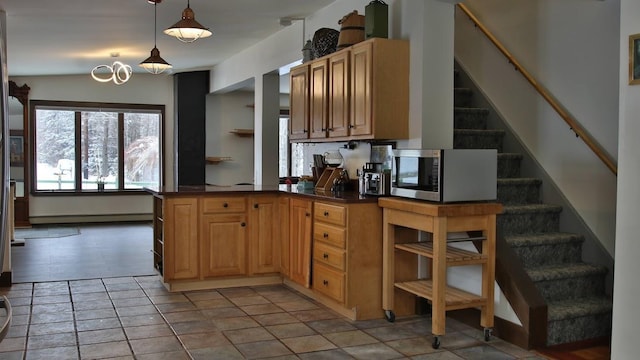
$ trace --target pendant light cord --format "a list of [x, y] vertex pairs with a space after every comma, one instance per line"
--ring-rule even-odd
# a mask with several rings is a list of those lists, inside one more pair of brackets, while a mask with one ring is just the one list
[[157, 39], [156, 41], [157, 35], [157, 1], [154, 1], [154, 48], [157, 48]]

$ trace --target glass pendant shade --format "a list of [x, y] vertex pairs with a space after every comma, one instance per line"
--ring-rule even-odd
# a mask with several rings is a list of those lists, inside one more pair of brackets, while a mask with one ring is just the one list
[[189, 43], [196, 41], [197, 39], [211, 36], [212, 32], [196, 21], [194, 17], [194, 13], [188, 4], [187, 8], [183, 10], [181, 20], [165, 30], [164, 31], [165, 34], [175, 37], [182, 42]]
[[150, 57], [149, 57], [140, 63], [140, 66], [149, 72], [153, 74], [159, 74], [172, 67], [172, 66], [163, 59], [160, 55], [160, 53], [156, 46], [151, 51]]

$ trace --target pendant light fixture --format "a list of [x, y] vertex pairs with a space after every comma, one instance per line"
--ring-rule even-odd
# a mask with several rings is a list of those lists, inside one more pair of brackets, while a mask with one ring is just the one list
[[[131, 78], [132, 74], [132, 68], [128, 65], [116, 60], [112, 65], [99, 65], [93, 68], [91, 72], [91, 75], [94, 80], [105, 83], [108, 82], [113, 81], [116, 85], [120, 85], [125, 83]], [[110, 55], [114, 58], [118, 58], [119, 53], [115, 52]]]
[[163, 0], [149, 0], [150, 4], [152, 1], [154, 5], [154, 47], [151, 51], [150, 56], [142, 62], [141, 61], [140, 66], [149, 72], [153, 74], [159, 74], [172, 67], [169, 63], [168, 63], [160, 56], [160, 52], [157, 48], [156, 43], [157, 21], [157, 3]]
[[179, 40], [186, 43], [190, 43], [202, 38], [209, 37], [213, 33], [195, 20], [194, 13], [190, 6], [190, 1], [188, 0], [187, 8], [183, 9], [181, 20], [165, 30], [164, 31], [165, 34], [175, 37]]

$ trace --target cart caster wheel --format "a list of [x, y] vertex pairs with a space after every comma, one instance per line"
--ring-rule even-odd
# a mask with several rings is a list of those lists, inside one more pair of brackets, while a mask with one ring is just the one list
[[385, 310], [384, 315], [388, 322], [394, 322], [395, 320], [395, 315], [393, 311], [391, 310]]
[[485, 328], [484, 331], [484, 339], [486, 342], [490, 341], [490, 340], [492, 333], [492, 329], [489, 328]]
[[440, 341], [438, 336], [434, 336], [432, 344], [432, 348], [434, 349], [438, 349], [440, 346]]

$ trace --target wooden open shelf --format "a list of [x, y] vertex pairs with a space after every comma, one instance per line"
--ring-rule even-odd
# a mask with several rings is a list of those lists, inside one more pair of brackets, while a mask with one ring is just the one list
[[211, 157], [206, 157], [206, 162], [210, 164], [217, 164], [224, 161], [230, 161], [233, 159], [230, 157], [217, 157], [209, 156]]
[[[450, 286], [446, 286], [445, 291], [445, 311], [476, 307], [485, 306], [487, 302], [485, 298]], [[431, 280], [414, 280], [416, 281], [411, 281], [395, 283], [395, 287], [396, 287], [431, 301], [433, 300], [433, 285]]]
[[254, 135], [254, 129], [235, 129], [229, 132], [233, 134], [234, 134], [241, 137], [253, 137]]
[[[446, 260], [447, 266], [451, 266], [455, 265], [457, 266], [479, 264], [487, 263], [487, 256], [482, 254], [469, 251], [453, 247], [447, 246], [446, 255]], [[433, 242], [406, 243], [396, 244], [394, 248], [430, 258], [433, 258]]]

